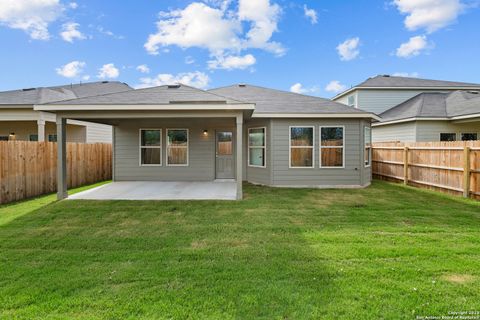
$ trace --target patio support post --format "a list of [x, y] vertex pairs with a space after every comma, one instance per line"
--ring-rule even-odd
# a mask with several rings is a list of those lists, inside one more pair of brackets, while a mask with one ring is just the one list
[[57, 129], [57, 199], [60, 200], [64, 199], [68, 197], [67, 192], [67, 181], [66, 146], [67, 148], [66, 139], [66, 119], [61, 117], [57, 115], [57, 121], [56, 119]]
[[37, 120], [37, 129], [38, 141], [40, 142], [44, 142], [45, 140], [45, 120]]
[[236, 172], [237, 194], [237, 200], [241, 200], [243, 197], [242, 182], [243, 184], [243, 172], [242, 174], [243, 166], [243, 113], [238, 114], [236, 117]]

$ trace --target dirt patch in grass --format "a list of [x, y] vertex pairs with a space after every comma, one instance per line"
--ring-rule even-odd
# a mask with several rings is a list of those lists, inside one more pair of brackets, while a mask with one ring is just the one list
[[466, 284], [474, 282], [476, 279], [476, 277], [468, 274], [450, 274], [448, 275], [443, 275], [441, 278], [445, 281], [452, 283], [459, 284]]
[[202, 249], [204, 249], [208, 247], [207, 241], [205, 240], [193, 240], [190, 247], [195, 250]]
[[337, 205], [340, 203], [345, 206], [348, 207], [360, 208], [365, 207], [367, 203], [367, 199], [361, 194], [353, 192], [348, 193], [343, 191], [339, 192], [333, 192], [330, 190], [328, 190], [328, 194], [325, 192], [319, 192], [317, 191], [311, 192], [305, 200], [304, 203], [308, 203], [309, 202], [315, 205], [316, 208], [327, 208], [333, 205]]

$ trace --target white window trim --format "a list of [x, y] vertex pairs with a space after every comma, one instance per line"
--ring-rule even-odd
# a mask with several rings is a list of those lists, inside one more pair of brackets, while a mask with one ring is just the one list
[[[447, 141], [442, 141], [441, 139], [441, 135], [444, 134], [451, 134], [455, 135], [455, 140], [452, 141], [458, 141], [457, 139], [459, 134], [456, 132], [440, 132], [439, 135], [439, 141], [442, 142], [449, 142]], [[461, 138], [461, 135], [460, 136]]]
[[[267, 164], [267, 128], [265, 127], [249, 127], [247, 133], [247, 145], [248, 143], [247, 150], [247, 161], [248, 167], [261, 168], [266, 168]], [[264, 131], [264, 145], [262, 146], [250, 146], [250, 138], [249, 140], [250, 131], [257, 129], [263, 129]], [[251, 147], [253, 149], [264, 149], [264, 164], [263, 166], [251, 165], [250, 162], [250, 151]]]
[[[163, 144], [162, 143], [162, 128], [140, 128], [139, 131], [139, 166], [142, 167], [160, 167], [163, 165], [162, 156], [163, 152], [162, 151]], [[141, 153], [142, 149], [160, 149], [160, 164], [142, 164], [142, 162]], [[141, 142], [142, 135], [142, 131], [148, 131], [146, 130], [155, 131], [160, 131], [160, 145], [158, 146], [142, 146], [142, 140]]]
[[[334, 125], [330, 126], [320, 126], [319, 129], [319, 168], [324, 169], [345, 169], [345, 126], [339, 125], [336, 126]], [[322, 128], [342, 128], [342, 146], [322, 146], [321, 134]], [[322, 159], [321, 155], [322, 153], [322, 149], [339, 149], [341, 148], [342, 150], [342, 166], [322, 166]]]
[[[165, 137], [166, 139], [166, 166], [173, 167], [188, 167], [189, 165], [189, 141], [190, 143], [189, 129], [185, 128], [167, 128]], [[169, 131], [173, 131], [174, 130], [185, 130], [187, 133], [187, 146], [183, 147], [184, 146], [177, 146], [172, 148], [185, 148], [187, 151], [187, 160], [186, 164], [170, 164], [168, 161], [168, 151], [171, 146], [169, 146], [168, 141], [168, 135]]]
[[[364, 153], [364, 158], [363, 160], [365, 169], [371, 167], [372, 163], [372, 143], [373, 145], [372, 138], [372, 128], [367, 126], [365, 126], [364, 129], [364, 140], [365, 138], [365, 130], [368, 129], [370, 130], [370, 146], [368, 147], [369, 157], [369, 162], [367, 165], [365, 162], [365, 155]], [[364, 142], [364, 152], [366, 152], [367, 148], [367, 144], [365, 140]]]
[[[289, 160], [288, 158], [289, 165], [289, 169], [314, 169], [315, 167], [315, 145], [316, 141], [315, 136], [315, 126], [297, 125], [293, 125], [295, 126], [289, 126], [289, 142], [288, 140], [289, 148]], [[313, 129], [312, 136], [313, 141], [312, 142], [312, 146], [295, 146], [292, 148], [312, 148], [312, 166], [308, 167], [304, 167], [292, 166], [291, 159], [291, 148], [292, 150], [291, 141], [291, 129], [294, 128], [311, 128]]]

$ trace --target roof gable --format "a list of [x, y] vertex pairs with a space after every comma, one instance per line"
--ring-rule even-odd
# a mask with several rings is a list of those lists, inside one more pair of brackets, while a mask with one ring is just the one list
[[401, 77], [386, 75], [379, 75], [372, 78], [370, 78], [356, 86], [356, 88], [400, 88], [430, 88], [447, 87], [470, 88], [468, 87], [476, 88], [480, 88], [480, 84], [460, 82], [437, 80], [424, 79], [416, 78], [405, 77]]

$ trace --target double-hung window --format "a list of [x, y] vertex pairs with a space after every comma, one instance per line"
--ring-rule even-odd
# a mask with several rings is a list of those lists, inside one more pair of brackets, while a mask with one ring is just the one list
[[463, 141], [467, 141], [478, 140], [478, 138], [477, 133], [461, 133], [461, 140]]
[[364, 129], [365, 151], [364, 149], [365, 156], [364, 154], [365, 160], [365, 166], [367, 167], [371, 165], [372, 147], [372, 146], [371, 127], [365, 127]]
[[456, 133], [440, 133], [440, 141], [456, 141]]
[[259, 167], [266, 168], [266, 127], [261, 127], [259, 128], [248, 128], [248, 158], [249, 158], [248, 162], [250, 167]]
[[189, 160], [188, 150], [189, 142], [189, 133], [188, 129], [167, 129], [167, 166], [188, 166]]
[[334, 127], [320, 127], [320, 168], [344, 168], [344, 126], [336, 126]]
[[296, 126], [294, 127], [290, 127], [290, 132], [289, 136], [290, 144], [290, 168], [314, 168], [314, 126]]
[[140, 166], [162, 166], [161, 153], [161, 138], [162, 134], [161, 129], [140, 129]]

